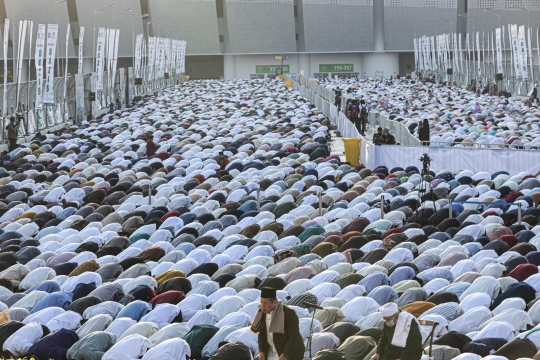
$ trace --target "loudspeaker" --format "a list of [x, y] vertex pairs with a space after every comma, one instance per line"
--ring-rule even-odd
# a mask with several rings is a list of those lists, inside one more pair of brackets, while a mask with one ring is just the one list
[[495, 80], [498, 81], [502, 81], [503, 79], [503, 73], [496, 73], [495, 76]]
[[141, 78], [135, 78], [134, 81], [134, 85], [143, 85], [143, 79]]
[[96, 92], [89, 92], [88, 95], [88, 100], [90, 101], [94, 101], [96, 100], [95, 93]]
[[169, 73], [164, 73], [164, 79], [167, 80], [169, 79]]
[[448, 68], [447, 70], [447, 74], [450, 75], [454, 74], [453, 73], [453, 69], [452, 68]]

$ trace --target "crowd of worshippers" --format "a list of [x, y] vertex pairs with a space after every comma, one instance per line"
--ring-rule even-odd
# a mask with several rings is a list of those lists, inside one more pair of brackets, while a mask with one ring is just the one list
[[3, 156], [0, 171], [0, 357], [85, 360], [180, 359], [237, 360], [371, 360], [419, 360], [431, 351], [434, 359], [481, 360], [540, 359], [540, 179], [526, 172], [514, 174], [494, 168], [493, 172], [432, 170], [422, 174], [415, 165], [392, 168], [352, 166], [331, 153], [328, 137], [329, 120], [307, 100], [278, 80], [207, 81], [190, 81], [145, 98], [131, 107], [37, 137]]
[[[438, 146], [478, 147], [488, 144], [501, 146], [508, 145], [515, 148], [536, 149], [540, 148], [540, 111], [536, 88], [532, 89], [529, 97], [514, 97], [496, 96], [469, 90], [453, 84], [440, 84], [414, 79], [357, 78], [337, 79], [321, 78], [318, 83], [339, 93], [339, 104], [342, 98], [352, 101], [356, 99], [363, 99], [369, 108], [405, 125], [413, 135], [420, 139], [425, 145]], [[361, 121], [356, 123], [359, 130], [363, 129]], [[341, 110], [348, 111], [348, 107]]]

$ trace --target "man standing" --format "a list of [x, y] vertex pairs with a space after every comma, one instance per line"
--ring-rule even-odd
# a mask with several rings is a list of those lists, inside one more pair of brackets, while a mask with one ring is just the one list
[[360, 134], [361, 131], [360, 118], [360, 112], [359, 103], [357, 99], [353, 99], [348, 107], [349, 118], [352, 123], [354, 124]]
[[375, 354], [370, 360], [420, 360], [422, 356], [422, 337], [417, 319], [409, 313], [405, 312], [400, 312], [396, 303], [387, 303], [379, 308], [379, 312], [382, 314], [384, 325], [381, 337]]
[[305, 349], [302, 337], [299, 331], [299, 320], [294, 310], [284, 305], [276, 297], [276, 290], [268, 287], [263, 287], [261, 291], [260, 305], [251, 326], [251, 331], [258, 334], [259, 352], [259, 360], [302, 360], [303, 358]]
[[366, 103], [364, 99], [363, 98], [360, 102], [360, 109], [359, 107], [360, 115], [360, 132], [362, 136], [365, 136], [366, 125], [368, 118], [368, 109]]
[[19, 127], [20, 119], [15, 117], [16, 116], [11, 116], [10, 118], [10, 122], [7, 126], [6, 129], [8, 130], [9, 150], [10, 152], [17, 148], [18, 129]]

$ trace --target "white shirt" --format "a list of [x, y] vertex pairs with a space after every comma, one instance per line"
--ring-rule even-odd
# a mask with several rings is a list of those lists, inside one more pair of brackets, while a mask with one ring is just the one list
[[272, 318], [274, 311], [270, 312], [272, 313], [266, 314], [266, 321], [267, 337], [267, 341], [269, 345], [268, 353], [266, 355], [266, 359], [269, 360], [278, 360], [279, 358], [277, 351], [273, 342], [273, 333], [269, 331]]

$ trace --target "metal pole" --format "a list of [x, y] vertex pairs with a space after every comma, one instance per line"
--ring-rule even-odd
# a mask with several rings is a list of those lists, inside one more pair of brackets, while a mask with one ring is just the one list
[[256, 193], [257, 195], [257, 212], [260, 212], [260, 188], [258, 188]]
[[148, 190], [149, 204], [150, 205], [152, 204], [151, 197], [152, 193], [151, 189], [152, 191], [152, 186], [150, 182]]
[[449, 202], [449, 218], [452, 219], [453, 213], [452, 203], [452, 199], [450, 199]]
[[322, 216], [322, 193], [319, 193], [319, 216]]
[[522, 213], [521, 208], [521, 203], [518, 203], [518, 225], [521, 225], [521, 219], [522, 215], [521, 217]]
[[380, 205], [381, 207], [380, 212], [381, 210], [380, 217], [382, 219], [384, 219], [384, 196], [381, 195], [381, 203]]

